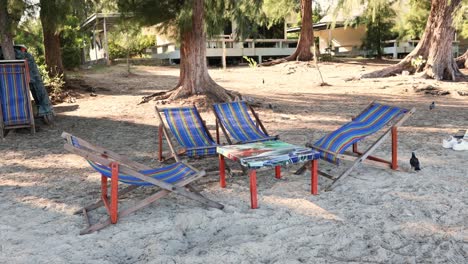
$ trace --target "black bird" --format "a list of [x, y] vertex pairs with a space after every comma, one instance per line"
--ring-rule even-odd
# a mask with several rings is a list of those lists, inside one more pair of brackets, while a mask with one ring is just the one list
[[417, 171], [421, 170], [419, 161], [417, 157], [416, 157], [414, 152], [412, 152], [412, 156], [410, 160], [410, 161], [411, 168], [414, 168], [416, 172]]
[[434, 101], [430, 104], [429, 109], [429, 110], [433, 110], [436, 106], [435, 107], [435, 102]]

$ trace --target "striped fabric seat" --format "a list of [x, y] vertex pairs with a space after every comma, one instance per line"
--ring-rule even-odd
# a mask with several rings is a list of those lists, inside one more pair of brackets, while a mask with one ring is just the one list
[[186, 155], [190, 157], [199, 156], [215, 155], [217, 145], [212, 138], [207, 132], [198, 112], [195, 107], [179, 107], [177, 108], [166, 108], [161, 110], [164, 114], [165, 118], [170, 130], [180, 145], [186, 148]]
[[[140, 173], [146, 176], [172, 184], [185, 180], [197, 174], [197, 172], [193, 169], [180, 162], [178, 162], [161, 168], [157, 168], [146, 170], [139, 170]], [[142, 180], [133, 176], [123, 174], [119, 172], [119, 181], [127, 184], [143, 186], [149, 186], [153, 184]], [[112, 173], [111, 168], [92, 161], [91, 160], [87, 160], [91, 167], [101, 174], [109, 178], [112, 178]], [[71, 143], [76, 147], [82, 149], [86, 149], [80, 145], [77, 139], [73, 136], [71, 136]]]
[[29, 107], [30, 102], [28, 94], [29, 92], [29, 83], [28, 76], [24, 63], [10, 63], [6, 64], [0, 64], [0, 100], [3, 117], [3, 122], [5, 126], [10, 126], [30, 124], [32, 114]]
[[[178, 162], [161, 168], [157, 168], [149, 170], [138, 171], [142, 174], [146, 176], [172, 184], [185, 180], [197, 174], [194, 170], [186, 166], [185, 164]], [[119, 181], [127, 184], [143, 186], [149, 186], [154, 184], [144, 181], [132, 176], [119, 173]], [[108, 167], [88, 160], [89, 164], [97, 171], [101, 174], [111, 179], [112, 174], [111, 169]]]
[[[352, 121], [348, 123], [317, 141], [314, 145], [315, 146], [337, 153], [341, 154], [347, 150], [347, 148], [364, 138], [378, 131], [397, 117], [409, 111], [405, 109], [374, 103], [364, 112], [357, 117]], [[334, 155], [322, 153], [322, 158], [330, 162], [338, 164], [339, 160]]]
[[243, 142], [245, 143], [250, 142], [268, 140], [276, 139], [276, 137], [271, 137], [265, 133], [256, 125], [252, 119], [247, 106], [246, 102], [242, 101], [235, 101], [226, 103], [214, 104], [214, 111], [222, 125], [226, 129], [230, 136], [234, 138], [238, 143]]

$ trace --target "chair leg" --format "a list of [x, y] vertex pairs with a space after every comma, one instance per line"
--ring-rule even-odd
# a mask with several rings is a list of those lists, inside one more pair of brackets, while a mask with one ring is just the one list
[[162, 128], [163, 130], [162, 125], [159, 125], [158, 130], [158, 158], [161, 163], [163, 161], [162, 150], [163, 152], [162, 147], [162, 135], [163, 133]]
[[224, 156], [220, 155], [219, 156], [219, 168], [220, 182], [220, 186], [221, 188], [225, 188], [226, 187], [225, 162]]
[[[133, 206], [125, 209], [121, 211], [119, 215], [121, 218], [126, 216], [148, 205], [165, 196], [169, 194], [170, 192], [166, 190], [161, 190], [145, 199], [142, 200]], [[88, 234], [102, 229], [112, 224], [110, 216], [108, 219], [90, 226], [80, 231], [80, 235]]]
[[354, 168], [360, 164], [365, 160], [366, 160], [371, 153], [388, 137], [392, 129], [389, 129], [368, 149], [361, 156], [355, 160], [351, 166], [343, 173], [334, 180], [333, 183], [324, 191], [331, 191], [336, 185], [337, 181], [349, 175]]
[[112, 174], [111, 187], [111, 196], [110, 215], [112, 224], [113, 224], [117, 223], [118, 219], [118, 173], [119, 175], [118, 163], [113, 162], [111, 165]]
[[301, 166], [298, 170], [295, 170], [297, 171], [293, 173], [296, 175], [299, 175], [303, 173], [307, 170], [307, 165], [308, 167], [309, 162], [307, 162]]
[[398, 160], [397, 156], [398, 148], [398, 143], [397, 127], [392, 127], [392, 156], [391, 169], [393, 170], [397, 170], [398, 168]]
[[220, 144], [220, 140], [219, 129], [219, 123], [217, 119], [216, 121], [216, 143], [219, 144]]
[[109, 204], [108, 189], [108, 179], [105, 175], [101, 175], [101, 198], [110, 216], [111, 222], [113, 224], [117, 223], [118, 217], [118, 163], [112, 161], [111, 166], [111, 170], [112, 174], [111, 181], [111, 199]]
[[281, 179], [281, 166], [275, 166], [275, 178], [280, 179]]
[[[89, 212], [96, 209], [101, 207], [104, 205], [102, 199], [99, 199], [99, 200], [91, 204], [87, 205], [82, 208], [81, 208], [73, 213], [74, 214], [76, 215], [77, 214], [83, 213], [83, 210], [85, 210], [88, 212]], [[119, 194], [122, 195], [123, 195], [132, 191], [139, 187], [140, 186], [134, 185], [130, 185], [132, 186], [128, 186], [121, 190], [120, 190]]]
[[249, 171], [250, 181], [250, 186], [251, 204], [251, 209], [256, 209], [258, 208], [257, 191], [256, 171], [257, 170], [251, 170]]
[[318, 193], [318, 160], [316, 159], [311, 161], [311, 192], [313, 195], [317, 195]]

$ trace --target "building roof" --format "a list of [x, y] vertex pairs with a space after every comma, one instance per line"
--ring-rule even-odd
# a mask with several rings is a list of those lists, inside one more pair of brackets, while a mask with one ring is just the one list
[[92, 28], [95, 30], [103, 30], [103, 24], [105, 18], [106, 28], [108, 29], [117, 23], [121, 16], [121, 14], [119, 13], [95, 13], [88, 17], [79, 27], [83, 30], [87, 30]]
[[[313, 29], [314, 31], [318, 31], [325, 30], [331, 28], [331, 23], [327, 22], [319, 22], [313, 24]], [[300, 26], [296, 27], [292, 27], [287, 29], [287, 33], [291, 33], [300, 32], [301, 28]], [[343, 27], [346, 25], [342, 22], [335, 22], [335, 24], [333, 28], [338, 28]]]

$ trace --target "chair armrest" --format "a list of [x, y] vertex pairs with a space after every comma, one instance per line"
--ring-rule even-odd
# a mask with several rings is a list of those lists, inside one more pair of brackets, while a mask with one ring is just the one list
[[340, 154], [331, 151], [314, 145], [312, 143], [308, 142], [307, 144], [306, 142], [306, 147], [307, 147], [321, 151], [335, 156], [340, 155]]

